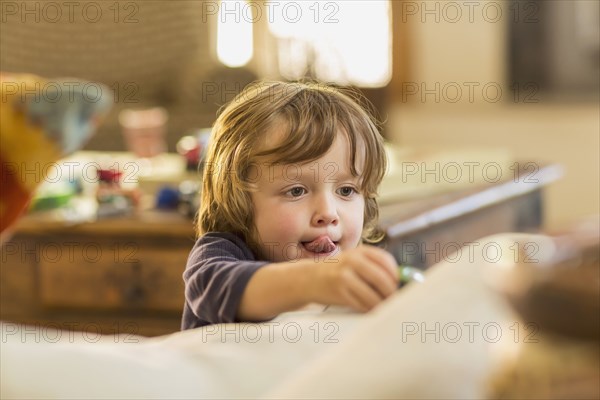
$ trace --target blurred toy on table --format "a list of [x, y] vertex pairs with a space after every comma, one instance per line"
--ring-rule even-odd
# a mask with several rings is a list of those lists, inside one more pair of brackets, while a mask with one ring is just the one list
[[186, 171], [186, 160], [181, 155], [172, 153], [162, 153], [150, 158], [141, 158], [129, 152], [102, 152], [80, 151], [55, 163], [56, 172], [52, 172], [51, 176], [71, 177], [69, 181], [57, 180], [46, 182], [36, 193], [34, 205], [28, 211], [37, 213], [36, 218], [73, 223], [94, 221], [98, 218], [112, 218], [130, 215], [155, 209], [161, 211], [179, 211], [182, 215], [193, 218], [198, 207], [199, 198], [198, 193], [201, 179], [199, 171]]
[[67, 206], [74, 196], [81, 194], [82, 190], [81, 184], [79, 180], [64, 180], [62, 179], [56, 182], [45, 182], [36, 190], [34, 195], [30, 202], [28, 211], [33, 212], [44, 211]]
[[199, 182], [188, 180], [181, 182], [177, 188], [170, 186], [166, 186], [160, 189], [156, 196], [155, 208], [162, 210], [167, 210], [176, 211], [189, 218], [194, 218], [199, 207], [200, 196], [199, 195]]
[[110, 169], [98, 169], [98, 184], [96, 194], [96, 199], [98, 203], [97, 214], [98, 218], [121, 215], [127, 215], [132, 214], [136, 210], [140, 203], [142, 192], [136, 187], [128, 189], [121, 187], [122, 171]]
[[186, 135], [179, 140], [177, 144], [177, 152], [186, 159], [186, 169], [192, 171], [196, 170], [200, 171], [202, 164], [201, 164], [205, 157], [210, 136], [211, 130], [210, 128], [198, 129], [193, 135]]

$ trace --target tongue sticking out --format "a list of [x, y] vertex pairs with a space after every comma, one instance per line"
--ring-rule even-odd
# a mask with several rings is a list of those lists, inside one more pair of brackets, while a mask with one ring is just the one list
[[317, 253], [328, 253], [335, 250], [336, 246], [334, 242], [330, 238], [326, 236], [322, 236], [312, 241], [304, 243], [305, 248], [312, 252]]

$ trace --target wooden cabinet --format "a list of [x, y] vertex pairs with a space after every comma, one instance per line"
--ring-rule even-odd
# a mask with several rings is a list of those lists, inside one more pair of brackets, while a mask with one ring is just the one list
[[38, 272], [40, 304], [45, 307], [74, 307], [83, 309], [134, 310], [180, 312], [184, 301], [183, 296], [182, 266], [185, 266], [188, 248], [167, 247], [155, 248], [143, 243], [141, 253], [138, 244], [127, 243], [122, 246], [127, 252], [132, 251], [131, 255], [118, 255], [121, 243], [96, 243], [109, 251], [96, 256], [98, 249], [90, 250], [95, 253], [92, 257], [76, 252], [72, 258], [65, 262], [44, 259], [40, 260]]
[[127, 333], [150, 335], [169, 333], [179, 329], [184, 300], [184, 287], [182, 276], [189, 252], [194, 242], [193, 222], [173, 213], [154, 214], [148, 211], [143, 216], [116, 220], [106, 220], [75, 226], [40, 221], [33, 215], [24, 219], [16, 234], [2, 249], [2, 265], [0, 281], [1, 319], [24, 322], [46, 324], [53, 322], [62, 328], [69, 328], [64, 324], [80, 323], [80, 328], [114, 334], [117, 328], [126, 328]]

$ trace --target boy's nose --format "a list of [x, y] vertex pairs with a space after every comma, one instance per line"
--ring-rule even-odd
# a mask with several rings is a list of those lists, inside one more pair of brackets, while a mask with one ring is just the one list
[[334, 200], [327, 197], [328, 196], [324, 196], [317, 200], [312, 222], [314, 226], [319, 226], [328, 225], [330, 224], [337, 225], [339, 221], [337, 211]]

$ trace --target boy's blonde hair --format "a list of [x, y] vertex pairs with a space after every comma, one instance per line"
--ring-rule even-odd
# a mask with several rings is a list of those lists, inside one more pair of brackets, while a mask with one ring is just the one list
[[[197, 224], [198, 235], [210, 232], [232, 232], [241, 236], [256, 255], [260, 255], [257, 233], [254, 224], [253, 205], [250, 192], [256, 189], [248, 177], [249, 168], [260, 159], [267, 159], [274, 164], [306, 163], [318, 159], [329, 150], [337, 134], [346, 134], [350, 145], [351, 173], [358, 177], [355, 162], [362, 143], [364, 150], [364, 162], [360, 189], [365, 198], [365, 207], [362, 240], [369, 243], [376, 243], [385, 236], [377, 230], [378, 208], [376, 199], [377, 189], [385, 173], [387, 162], [382, 138], [370, 114], [359, 105], [360, 97], [355, 93], [346, 94], [335, 88], [313, 83], [258, 82], [250, 85], [222, 110], [213, 127], [204, 167], [201, 200]], [[264, 142], [264, 135], [277, 124], [277, 128], [283, 128], [285, 133], [280, 145], [262, 152], [260, 143]]]

